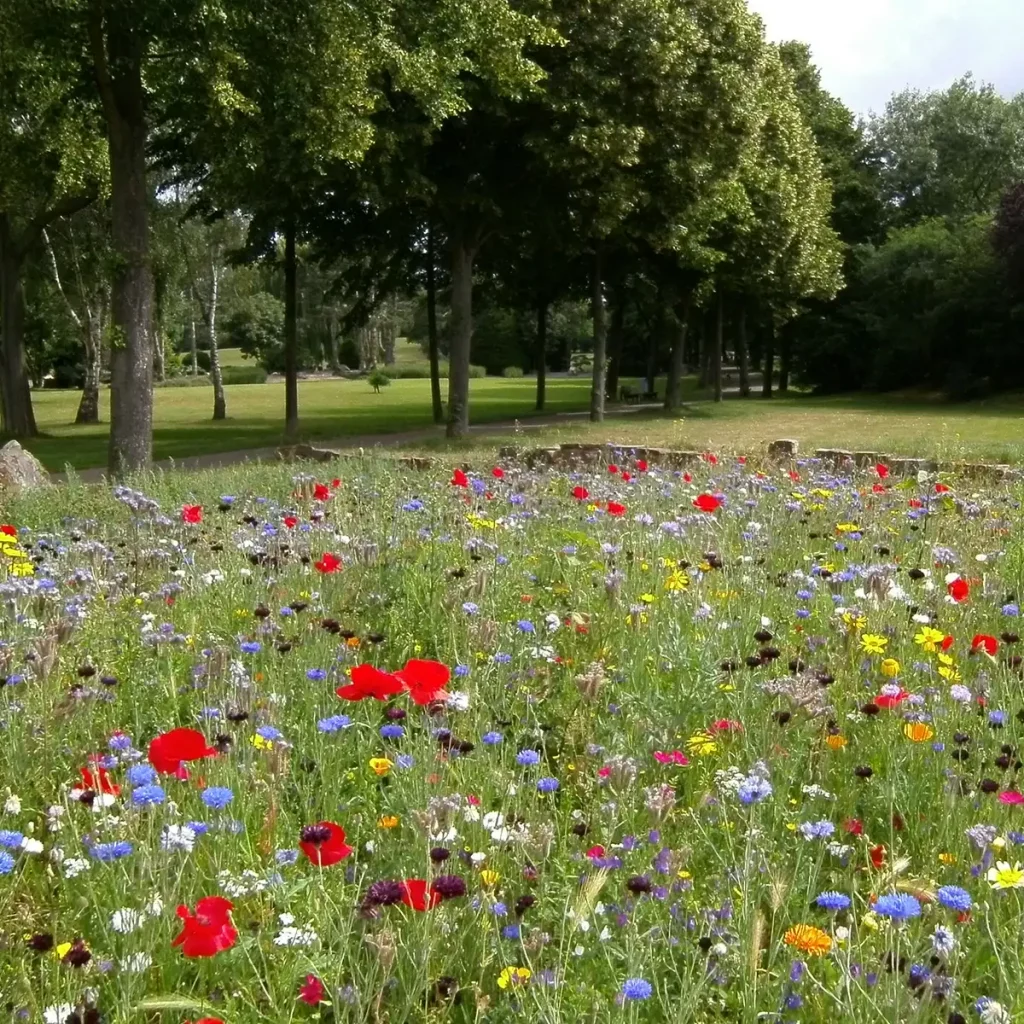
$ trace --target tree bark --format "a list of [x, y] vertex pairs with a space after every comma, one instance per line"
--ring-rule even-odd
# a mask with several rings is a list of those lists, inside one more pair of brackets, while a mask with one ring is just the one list
[[397, 320], [396, 297], [392, 295], [387, 304], [387, 318], [383, 328], [383, 359], [386, 366], [394, 365], [396, 360], [395, 352], [397, 339]]
[[624, 342], [624, 329], [625, 301], [619, 288], [612, 314], [609, 330], [609, 363], [606, 390], [606, 395], [614, 401], [619, 392], [619, 382]]
[[590, 422], [603, 422], [605, 410], [607, 343], [606, 315], [603, 290], [601, 250], [597, 250], [594, 255], [591, 284], [592, 288], [591, 304], [592, 308], [594, 351], [590, 413]]
[[679, 304], [681, 308], [676, 311], [676, 327], [671, 352], [664, 404], [665, 411], [678, 412], [682, 405], [682, 385], [685, 351], [688, 332], [689, 313], [689, 302]]
[[769, 323], [767, 330], [767, 336], [765, 344], [764, 365], [762, 392], [762, 398], [772, 398], [775, 346], [775, 328], [774, 323]]
[[427, 233], [426, 275], [427, 297], [428, 345], [431, 380], [431, 392], [433, 419], [436, 424], [444, 422], [444, 412], [441, 392], [439, 362], [439, 343], [436, 302], [436, 256], [433, 226], [428, 226]]
[[543, 411], [545, 407], [546, 395], [546, 360], [547, 338], [548, 303], [545, 297], [538, 297], [537, 304], [536, 370], [537, 378], [536, 403], [535, 407], [537, 411]]
[[449, 358], [449, 392], [446, 437], [461, 438], [469, 433], [469, 368], [473, 325], [472, 310], [473, 268], [476, 248], [461, 230], [456, 230], [452, 236], [451, 248], [452, 266], [451, 331]]
[[739, 389], [741, 397], [748, 398], [750, 394], [749, 371], [749, 351], [747, 335], [747, 315], [745, 305], [741, 304], [739, 312], [737, 328], [737, 355], [739, 371]]
[[297, 376], [297, 277], [296, 228], [293, 220], [289, 220], [285, 230], [285, 310], [284, 333], [285, 403], [285, 437], [290, 440], [297, 440], [299, 429]]
[[717, 306], [715, 332], [712, 351], [711, 370], [714, 393], [714, 402], [721, 402], [723, 398], [723, 384], [722, 375], [724, 320], [724, 297], [720, 289], [717, 299]]
[[216, 331], [219, 291], [220, 268], [215, 257], [211, 261], [211, 284], [210, 301], [207, 314], [207, 324], [210, 354], [210, 371], [214, 392], [214, 403], [213, 420], [222, 420], [226, 418], [226, 404]]
[[646, 390], [651, 392], [655, 391], [655, 384], [658, 356], [662, 339], [664, 315], [663, 309], [659, 303], [656, 323], [650, 331], [646, 365]]
[[83, 390], [75, 420], [75, 424], [99, 424], [99, 396], [102, 361], [102, 319], [96, 311], [90, 311], [87, 321], [82, 330], [85, 361], [84, 370]]
[[111, 417], [109, 463], [111, 474], [118, 477], [149, 467], [152, 453], [153, 373], [152, 314], [153, 286], [150, 264], [148, 213], [149, 192], [145, 154], [147, 135], [142, 67], [144, 44], [131, 18], [108, 17], [100, 0], [91, 0], [89, 23], [90, 48], [106, 121], [111, 179], [111, 233], [116, 262], [112, 284], [112, 318], [115, 338], [111, 354]]
[[21, 275], [22, 255], [13, 239], [10, 224], [6, 214], [0, 214], [0, 413], [2, 417], [2, 433], [17, 438], [31, 438], [38, 434], [33, 412], [24, 343], [24, 298]]
[[[191, 360], [192, 367], [191, 374], [193, 377], [197, 377], [199, 373], [197, 335], [194, 315], [190, 315], [189, 324], [189, 333]], [[193, 304], [196, 297], [193, 289], [191, 296]]]
[[788, 393], [789, 385], [791, 358], [791, 343], [790, 332], [787, 326], [782, 329], [780, 341], [781, 352], [780, 353], [780, 365], [778, 385], [778, 391], [781, 393]]

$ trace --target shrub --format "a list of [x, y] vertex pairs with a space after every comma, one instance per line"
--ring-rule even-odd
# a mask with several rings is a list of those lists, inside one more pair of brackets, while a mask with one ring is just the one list
[[[211, 371], [211, 355], [209, 350], [197, 349], [196, 357], [196, 361], [200, 369], [207, 372]], [[185, 358], [190, 360], [191, 354], [189, 353]]]
[[160, 388], [174, 388], [207, 387], [211, 384], [210, 378], [205, 374], [201, 374], [197, 376], [187, 375], [168, 377], [162, 381], [155, 381], [154, 386]]
[[513, 366], [506, 366], [501, 373], [504, 378], [521, 378], [525, 375], [523, 369], [519, 366]]
[[386, 387], [390, 385], [391, 379], [387, 374], [376, 368], [367, 378], [368, 383], [378, 394], [382, 387]]
[[[393, 380], [400, 379], [430, 379], [430, 369], [429, 362], [402, 365], [384, 366], [379, 369]], [[486, 376], [486, 367], [471, 364], [470, 369], [470, 379], [482, 378]], [[439, 365], [439, 371], [441, 379], [448, 378], [448, 361], [441, 361]]]
[[266, 382], [268, 374], [262, 366], [255, 365], [251, 366], [231, 366], [222, 368], [222, 380], [225, 385], [258, 384], [262, 384]]

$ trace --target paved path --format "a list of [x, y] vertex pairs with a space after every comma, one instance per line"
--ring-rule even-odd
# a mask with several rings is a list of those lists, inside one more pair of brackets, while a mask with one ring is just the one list
[[[411, 431], [357, 435], [311, 441], [313, 447], [340, 450], [347, 449], [407, 445], [444, 438], [444, 426], [432, 426]], [[159, 471], [182, 469], [192, 470], [221, 468], [248, 462], [277, 461], [279, 445], [269, 447], [254, 448], [207, 454], [175, 460], [171, 459], [155, 461], [152, 469]], [[585, 410], [577, 412], [555, 413], [532, 416], [517, 420], [503, 420], [471, 425], [469, 430], [473, 433], [502, 432], [512, 429], [534, 429], [588, 418], [589, 412]], [[663, 407], [661, 402], [624, 406], [615, 406], [608, 410], [616, 415], [655, 410]], [[103, 467], [78, 470], [77, 478], [90, 484], [106, 480], [106, 471]], [[66, 482], [66, 473], [50, 473], [53, 482]]]

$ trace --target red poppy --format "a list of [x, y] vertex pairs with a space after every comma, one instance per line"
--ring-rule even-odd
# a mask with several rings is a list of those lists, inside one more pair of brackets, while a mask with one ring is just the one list
[[624, 516], [627, 510], [625, 505], [610, 500], [607, 504], [607, 511], [609, 515], [616, 517]]
[[800, 479], [800, 474], [795, 471], [789, 471], [788, 475], [792, 482], [798, 482]]
[[609, 464], [607, 468], [609, 473], [610, 474], [614, 475], [619, 473], [619, 467], [614, 464]]
[[950, 491], [950, 487], [942, 483], [936, 483], [934, 487], [935, 493], [946, 493]]
[[300, 986], [298, 999], [310, 1006], [317, 1006], [323, 1001], [325, 994], [325, 988], [322, 982], [313, 974], [308, 974], [305, 979], [304, 983]]
[[342, 482], [340, 478], [334, 478], [331, 482], [331, 488], [335, 490], [340, 489]]
[[725, 732], [741, 732], [743, 728], [741, 723], [736, 721], [725, 719], [721, 719], [712, 723], [709, 729], [712, 733]]
[[496, 479], [500, 479], [504, 478], [505, 474], [503, 469], [497, 466], [492, 469], [492, 476]]
[[683, 480], [687, 483], [692, 482], [693, 477], [689, 472], [685, 472], [683, 476]]
[[[197, 1020], [194, 1024], [225, 1024], [222, 1020], [218, 1018], [205, 1017]], [[192, 1022], [185, 1022], [185, 1024], [192, 1024]]]
[[744, 456], [739, 456], [737, 460], [740, 465], [745, 465], [748, 459]]
[[901, 688], [898, 694], [890, 696], [884, 694], [876, 697], [874, 703], [881, 708], [890, 709], [896, 707], [909, 697], [909, 693]]
[[643, 459], [637, 459], [636, 462], [636, 468], [638, 472], [643, 473], [648, 471], [648, 462]]
[[883, 844], [879, 844], [872, 847], [869, 852], [871, 862], [874, 867], [879, 870], [884, 866], [886, 858], [886, 850]]
[[165, 774], [173, 774], [182, 779], [189, 778], [184, 763], [218, 755], [218, 751], [207, 743], [206, 737], [199, 731], [188, 728], [178, 728], [162, 734], [154, 738], [149, 745], [148, 756], [151, 765], [159, 772]]
[[343, 567], [342, 559], [330, 552], [325, 552], [322, 556], [320, 560], [314, 563], [316, 569], [323, 574], [328, 574], [336, 572]]
[[184, 523], [195, 524], [201, 523], [203, 518], [202, 505], [183, 505], [181, 512], [181, 518]]
[[314, 487], [314, 499], [318, 501], [326, 501], [331, 497], [330, 489], [325, 485], [317, 482]]
[[88, 760], [93, 767], [84, 767], [79, 770], [81, 775], [85, 789], [116, 796], [120, 794], [122, 788], [110, 781], [107, 769], [98, 763], [102, 755], [92, 755]]
[[996, 638], [990, 635], [976, 634], [972, 641], [972, 651], [984, 650], [985, 653], [991, 656], [995, 655], [998, 649], [998, 642]]
[[706, 453], [701, 457], [704, 461], [712, 465], [716, 465], [718, 462], [717, 456], [712, 453]]
[[469, 481], [466, 473], [462, 470], [458, 468], [454, 470], [452, 478], [450, 482], [452, 485], [464, 488], [468, 487]]
[[172, 942], [173, 947], [180, 947], [185, 957], [211, 957], [220, 952], [231, 948], [237, 940], [237, 932], [231, 923], [230, 912], [234, 905], [224, 897], [212, 896], [199, 899], [194, 916], [186, 905], [178, 905], [176, 913], [183, 923], [181, 932]]
[[383, 701], [402, 692], [404, 684], [397, 676], [380, 670], [368, 664], [354, 666], [351, 673], [351, 683], [337, 689], [336, 694], [345, 700], [356, 701], [369, 697], [379, 701]]
[[586, 857], [591, 860], [605, 857], [605, 848], [601, 845], [595, 845], [586, 851]]
[[622, 471], [622, 480], [627, 483], [632, 479], [631, 474], [627, 471]]
[[394, 676], [404, 683], [415, 703], [419, 705], [426, 705], [436, 700], [445, 698], [444, 688], [451, 676], [450, 668], [442, 663], [428, 660], [412, 659]]
[[8, 524], [0, 525], [0, 533], [8, 536], [17, 537], [17, 529], [15, 526]]
[[966, 580], [958, 577], [947, 585], [947, 591], [950, 597], [957, 603], [967, 602], [969, 595], [969, 586]]
[[923, 507], [923, 502], [919, 499], [913, 498], [908, 500], [908, 506], [914, 509], [918, 509]]
[[886, 493], [886, 487], [879, 483], [875, 483], [872, 487], [872, 492], [877, 494]]
[[441, 895], [432, 888], [428, 888], [426, 881], [421, 879], [407, 879], [402, 882], [402, 891], [401, 903], [417, 911], [425, 911], [431, 909], [441, 901]]
[[294, 516], [285, 516], [283, 520], [284, 525], [289, 529], [293, 529], [298, 523], [298, 518]]
[[843, 828], [846, 833], [855, 836], [861, 836], [863, 833], [863, 823], [858, 819], [852, 818], [846, 820], [843, 824]]
[[572, 494], [574, 498], [581, 501], [587, 499], [589, 496], [589, 491], [585, 488], [581, 486], [576, 486], [573, 490]]
[[301, 832], [300, 849], [314, 865], [325, 867], [333, 865], [346, 858], [354, 851], [345, 841], [346, 837], [344, 830], [338, 825], [331, 822], [323, 821], [313, 825], [304, 827]]
[[875, 470], [880, 479], [885, 479], [889, 476], [890, 472], [889, 468], [885, 465], [880, 463], [875, 465]]
[[720, 500], [713, 495], [705, 493], [698, 496], [692, 503], [696, 508], [706, 513], [712, 513], [718, 509], [722, 504]]

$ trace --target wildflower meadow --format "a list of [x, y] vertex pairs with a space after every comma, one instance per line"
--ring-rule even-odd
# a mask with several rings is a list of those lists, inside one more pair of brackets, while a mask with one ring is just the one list
[[611, 447], [603, 463], [584, 469], [527, 469], [513, 461], [411, 471], [381, 456], [353, 456], [317, 477], [279, 466], [157, 478], [137, 487], [70, 487], [10, 504], [0, 534], [0, 1005], [4, 1020], [58, 1024], [307, 1022], [922, 1021], [1008, 1024], [1024, 1013], [1020, 936], [1024, 893], [1024, 785], [1020, 785], [1024, 655], [1018, 634], [1023, 561], [1018, 486], [927, 475], [897, 481], [885, 465], [839, 474], [812, 460], [769, 466], [709, 454], [690, 471], [668, 471]]

